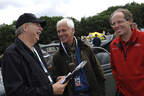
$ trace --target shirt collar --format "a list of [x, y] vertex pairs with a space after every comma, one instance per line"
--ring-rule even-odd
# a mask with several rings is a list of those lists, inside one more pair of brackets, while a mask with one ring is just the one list
[[126, 42], [124, 41], [119, 37], [118, 36], [119, 42], [120, 42], [125, 45], [126, 44], [131, 44], [136, 42], [137, 38], [137, 34], [138, 30], [133, 28], [132, 31], [132, 35], [130, 39]]

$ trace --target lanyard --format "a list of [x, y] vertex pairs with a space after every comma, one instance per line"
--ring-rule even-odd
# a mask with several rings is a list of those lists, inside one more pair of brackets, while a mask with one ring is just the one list
[[48, 71], [44, 65], [38, 53], [34, 47], [34, 50], [33, 50], [36, 55], [38, 58], [40, 62], [41, 66], [46, 74], [48, 74], [48, 79], [50, 80], [51, 84], [53, 84], [53, 82], [52, 78], [51, 78], [49, 73], [48, 72]]
[[81, 62], [80, 54], [80, 50], [79, 46], [76, 46], [76, 55], [78, 64], [82, 63]]
[[[75, 36], [74, 37], [76, 44], [76, 55], [78, 64], [80, 64], [81, 61], [80, 56], [80, 49], [78, 45], [78, 42]], [[69, 55], [63, 43], [62, 42], [61, 40], [62, 49], [63, 47], [64, 51], [69, 58]]]

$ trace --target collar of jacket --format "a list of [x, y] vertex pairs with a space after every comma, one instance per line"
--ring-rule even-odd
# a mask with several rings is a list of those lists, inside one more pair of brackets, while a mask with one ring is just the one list
[[[40, 63], [39, 59], [33, 53], [19, 38], [17, 38], [15, 39], [15, 44], [17, 44], [16, 50], [19, 52], [19, 53], [24, 56], [24, 58], [27, 60], [27, 62], [31, 63], [32, 62], [32, 59], [31, 59], [33, 57], [34, 60], [36, 60], [39, 65], [41, 66]], [[46, 67], [46, 63], [45, 60], [44, 61], [43, 54], [42, 53], [39, 46], [38, 43], [34, 45], [35, 48], [39, 54], [39, 55], [43, 63], [44, 63], [44, 66]], [[27, 52], [29, 53], [27, 54]], [[44, 70], [42, 69], [42, 70]], [[42, 67], [41, 67], [42, 68]]]
[[[21, 50], [19, 51], [24, 51], [24, 50], [30, 54], [30, 55], [34, 57], [35, 61], [36, 59], [38, 63], [39, 61], [37, 57], [36, 57], [30, 49], [31, 48], [29, 48], [18, 38], [15, 39], [15, 45], [16, 43]], [[40, 57], [43, 56], [39, 49], [40, 49], [38, 43], [34, 45], [34, 47], [38, 52], [40, 56]], [[43, 58], [41, 58], [43, 62], [45, 63], [45, 60], [44, 62]]]
[[[132, 35], [129, 41], [128, 40], [128, 44], [129, 46], [135, 43], [136, 43], [137, 39], [138, 41], [138, 37], [137, 33], [138, 35], [138, 30], [134, 29], [132, 29]], [[123, 49], [122, 44], [122, 40], [119, 35], [116, 39], [117, 39], [115, 43], [114, 41], [114, 45], [121, 49]]]
[[[78, 46], [81, 48], [79, 49], [84, 48], [89, 46], [83, 43], [85, 42], [81, 41], [82, 40], [78, 37], [76, 37], [78, 41]], [[64, 52], [63, 48], [62, 47], [61, 43], [60, 42], [59, 50], [60, 52]]]
[[[15, 43], [18, 45], [23, 46], [24, 49], [30, 52], [33, 52], [29, 49], [31, 48], [27, 48], [29, 47], [27, 46], [17, 37], [15, 40]], [[39, 45], [37, 44], [37, 42], [34, 46], [34, 47]]]

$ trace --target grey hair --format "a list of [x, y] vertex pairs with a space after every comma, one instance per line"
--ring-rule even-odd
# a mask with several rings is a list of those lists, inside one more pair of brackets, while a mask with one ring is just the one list
[[[15, 32], [16, 36], [20, 35], [23, 31], [23, 29], [22, 24], [21, 26], [17, 28]], [[26, 24], [33, 24], [30, 22], [28, 23], [23, 23]]]
[[66, 18], [65, 18], [61, 19], [61, 20], [57, 22], [57, 26], [55, 27], [58, 27], [61, 23], [66, 22], [67, 26], [71, 29], [74, 28], [74, 23], [72, 19]]
[[22, 26], [21, 26], [17, 28], [15, 32], [16, 36], [20, 35], [23, 31], [23, 30]]

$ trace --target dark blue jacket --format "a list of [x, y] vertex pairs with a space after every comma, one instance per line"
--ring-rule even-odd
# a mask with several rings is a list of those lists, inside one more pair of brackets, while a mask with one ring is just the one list
[[101, 39], [97, 37], [96, 36], [93, 40], [93, 45], [98, 47], [99, 46], [101, 45]]

